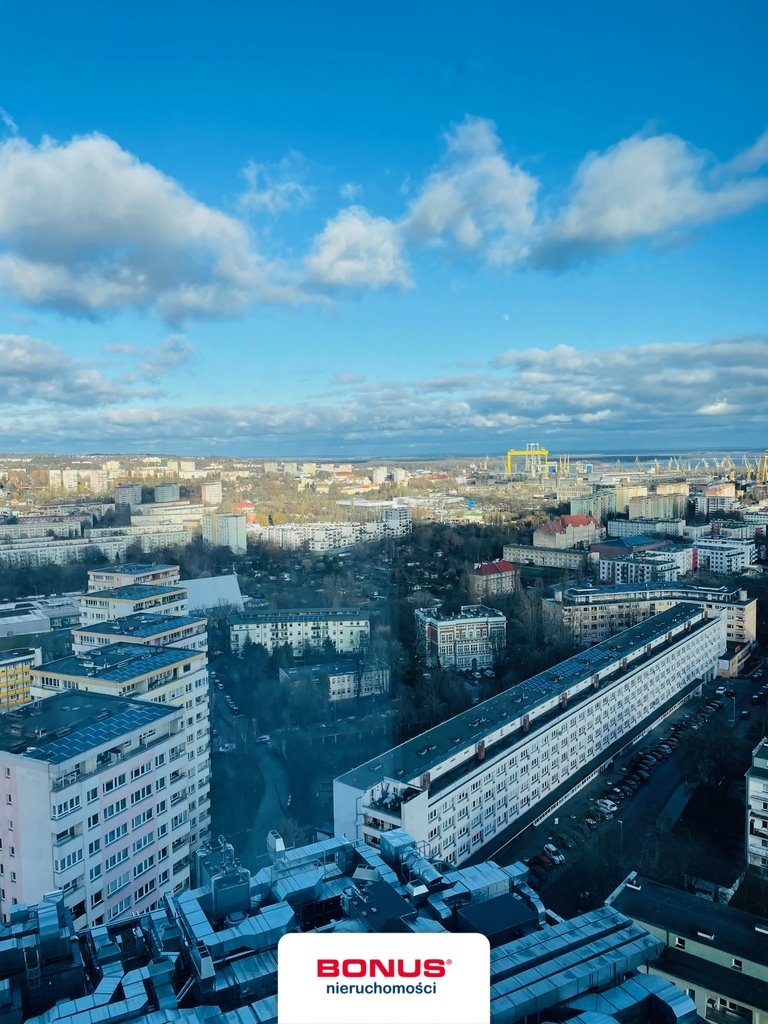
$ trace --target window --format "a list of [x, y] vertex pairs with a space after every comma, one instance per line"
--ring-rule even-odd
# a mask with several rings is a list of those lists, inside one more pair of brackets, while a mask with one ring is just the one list
[[17, 876], [15, 871], [11, 871], [10, 874], [10, 880], [13, 884], [17, 881]]
[[91, 882], [92, 882], [101, 877], [102, 871], [101, 863], [90, 868], [89, 877]]
[[126, 780], [126, 776], [124, 772], [114, 778], [106, 781], [103, 785], [103, 792], [106, 794], [125, 784]]
[[11, 806], [13, 802], [11, 793], [6, 793], [6, 804]]
[[134, 805], [152, 794], [152, 788], [151, 784], [147, 784], [131, 794], [131, 804]]
[[124, 797], [107, 806], [104, 811], [104, 818], [107, 820], [125, 810], [127, 806], [127, 799]]
[[675, 949], [685, 950], [686, 944], [684, 939], [678, 936], [675, 940]]
[[127, 822], [125, 822], [106, 833], [104, 837], [104, 845], [106, 846], [110, 845], [127, 834], [128, 828]]
[[737, 958], [733, 958], [732, 963], [732, 968], [737, 971], [741, 972], [743, 969], [743, 963], [742, 959]]
[[100, 839], [97, 838], [89, 843], [89, 847], [88, 848], [89, 852], [89, 856], [95, 855], [100, 849]]
[[98, 799], [98, 788], [92, 788], [87, 791], [87, 802], [92, 803]]
[[89, 815], [87, 821], [87, 826], [89, 830], [97, 826], [99, 822], [99, 812], [94, 812], [96, 813]]

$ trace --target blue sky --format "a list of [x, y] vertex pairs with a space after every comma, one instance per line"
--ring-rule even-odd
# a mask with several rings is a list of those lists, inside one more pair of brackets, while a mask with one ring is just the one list
[[745, 448], [768, 444], [765, 411], [767, 385], [768, 85], [763, 49], [768, 18], [764, 4], [637, 3], [461, 4], [165, 3], [12, 3], [5, 9], [0, 64], [0, 449], [147, 450], [322, 456], [500, 452], [535, 439], [554, 450]]

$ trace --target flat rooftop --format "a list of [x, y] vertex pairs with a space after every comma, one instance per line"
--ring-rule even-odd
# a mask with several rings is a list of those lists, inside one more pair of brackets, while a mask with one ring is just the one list
[[448, 613], [432, 608], [421, 608], [416, 610], [426, 617], [443, 622], [458, 622], [464, 620], [472, 620], [478, 618], [490, 618], [505, 619], [504, 613], [494, 608], [479, 604], [463, 606], [458, 613]]
[[47, 676], [62, 675], [88, 680], [93, 679], [121, 683], [127, 683], [150, 672], [180, 664], [195, 656], [197, 652], [178, 648], [151, 646], [127, 643], [114, 643], [79, 656], [71, 656], [46, 663], [42, 668]]
[[[681, 602], [673, 608], [658, 614], [483, 702], [476, 705], [443, 723], [339, 776], [338, 781], [362, 790], [368, 788], [383, 778], [399, 779], [405, 782], [428, 772], [451, 756], [471, 746], [514, 719], [529, 713], [586, 679], [629, 656], [643, 651], [648, 644], [661, 638], [672, 628], [702, 615], [702, 608]], [[685, 637], [711, 624], [709, 619], [695, 624]], [[627, 670], [631, 672], [643, 661], [638, 658]], [[665, 643], [653, 652], [653, 656], [669, 646]], [[676, 636], [672, 642], [677, 643], [684, 637]]]
[[0, 666], [4, 663], [13, 661], [24, 658], [34, 657], [35, 653], [35, 648], [18, 648], [16, 649], [0, 651]]
[[317, 609], [281, 610], [246, 613], [236, 616], [232, 620], [233, 625], [253, 623], [278, 623], [288, 621], [302, 622], [359, 619], [369, 620], [369, 615], [360, 608], [348, 608], [346, 609]]
[[114, 566], [106, 566], [91, 570], [95, 574], [108, 574], [141, 575], [149, 572], [164, 571], [175, 569], [179, 569], [178, 565], [157, 563], [143, 563], [133, 562]]
[[76, 633], [93, 633], [106, 636], [131, 636], [145, 638], [164, 634], [173, 630], [195, 625], [205, 626], [207, 619], [203, 616], [165, 616], [158, 613], [140, 612], [116, 620], [112, 620], [74, 628]]
[[79, 691], [71, 691], [56, 694], [44, 700], [31, 702], [0, 716], [0, 750], [55, 764], [59, 763], [115, 740], [128, 733], [178, 713], [178, 709], [148, 702]]
[[610, 585], [580, 586], [572, 586], [562, 590], [563, 599], [577, 601], [586, 597], [606, 598], [636, 594], [655, 594], [674, 591], [689, 596], [692, 600], [725, 601], [732, 603], [750, 604], [754, 599], [740, 597], [741, 588], [722, 586], [699, 586], [684, 582], [667, 582], [654, 581], [645, 583], [626, 583]]
[[611, 906], [632, 919], [732, 954], [737, 957], [768, 964], [768, 921], [762, 918], [724, 904], [704, 900], [694, 895], [638, 876], [639, 890], [625, 885], [611, 901]]
[[150, 584], [128, 584], [124, 586], [89, 592], [82, 596], [87, 599], [97, 599], [112, 598], [130, 601], [176, 594], [184, 592], [185, 588], [179, 584], [168, 585]]

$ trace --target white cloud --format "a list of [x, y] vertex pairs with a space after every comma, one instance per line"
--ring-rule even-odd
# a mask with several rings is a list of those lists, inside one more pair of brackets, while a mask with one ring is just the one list
[[243, 172], [248, 188], [239, 198], [239, 204], [242, 209], [275, 215], [308, 204], [311, 199], [312, 191], [302, 180], [305, 174], [306, 161], [302, 154], [292, 151], [276, 163], [257, 163], [252, 161], [247, 164]]
[[140, 371], [147, 376], [153, 378], [177, 369], [186, 364], [193, 354], [193, 347], [184, 335], [171, 335], [163, 341], [157, 350], [146, 353], [144, 358], [139, 366]]
[[[582, 162], [574, 175], [569, 201], [560, 211], [539, 225], [532, 263], [542, 265], [562, 265], [599, 252], [618, 250], [638, 239], [663, 237], [681, 229], [687, 229], [741, 213], [768, 200], [768, 178], [733, 178], [730, 173], [722, 173], [727, 165], [718, 169], [709, 155], [677, 136], [668, 134], [647, 137], [633, 136], [602, 152], [589, 154]], [[764, 143], [760, 142], [743, 156], [742, 171], [757, 167]]]
[[485, 119], [469, 117], [445, 134], [446, 153], [442, 162], [429, 176], [411, 205], [403, 224], [405, 234], [416, 243], [448, 238], [465, 250], [476, 250], [488, 263], [499, 264], [517, 261], [524, 257], [535, 221], [537, 180], [519, 166], [510, 164], [501, 151], [501, 145], [493, 123]]
[[98, 368], [83, 361], [73, 359], [57, 346], [40, 339], [24, 335], [2, 334], [0, 340], [0, 419], [11, 417], [16, 406], [37, 403], [44, 407], [67, 406], [86, 408], [115, 404], [137, 398], [157, 398], [160, 394], [156, 388], [147, 388], [128, 376], [108, 377]]
[[358, 198], [362, 192], [362, 187], [359, 183], [351, 182], [346, 182], [339, 188], [339, 194], [341, 199], [347, 202], [351, 202]]
[[716, 416], [721, 416], [738, 411], [738, 407], [731, 405], [727, 399], [719, 399], [715, 401], [701, 406], [696, 411], [699, 415]]
[[10, 134], [15, 136], [18, 132], [17, 124], [13, 118], [4, 108], [0, 107], [0, 122]]
[[393, 286], [407, 289], [411, 284], [409, 270], [404, 258], [402, 238], [396, 225], [386, 218], [373, 216], [361, 206], [351, 206], [342, 210], [326, 224], [323, 230], [315, 239], [313, 248], [306, 261], [307, 269], [313, 281], [320, 284], [354, 289], [369, 288], [376, 289]]
[[46, 138], [38, 147], [20, 139], [10, 139], [0, 146], [0, 284], [28, 303], [94, 316], [123, 307], [154, 308], [171, 320], [200, 315], [213, 317], [238, 313], [254, 302], [292, 302], [301, 296], [255, 249], [247, 227], [237, 220], [194, 199], [170, 178], [126, 152], [108, 137], [92, 135], [61, 144]]

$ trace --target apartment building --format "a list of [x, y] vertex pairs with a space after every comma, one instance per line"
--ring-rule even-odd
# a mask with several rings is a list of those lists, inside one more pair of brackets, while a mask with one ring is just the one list
[[654, 581], [673, 582], [696, 568], [696, 549], [692, 547], [679, 547], [665, 546], [655, 550], [641, 550], [636, 553], [614, 556], [600, 557], [598, 561], [598, 575], [601, 582], [620, 584], [627, 583], [633, 584]]
[[521, 565], [526, 565], [548, 567], [583, 571], [587, 563], [587, 553], [581, 550], [567, 550], [563, 549], [535, 547], [528, 545], [509, 544], [503, 546], [503, 559]]
[[0, 541], [27, 540], [38, 538], [80, 538], [83, 534], [83, 526], [92, 524], [92, 517], [88, 515], [57, 516], [51, 515], [20, 516], [17, 522], [11, 523], [0, 523]]
[[533, 547], [541, 547], [561, 549], [568, 549], [591, 544], [600, 540], [605, 536], [605, 529], [591, 515], [567, 515], [554, 518], [538, 527], [533, 534]]
[[752, 753], [752, 763], [746, 774], [746, 818], [745, 843], [747, 864], [757, 869], [763, 874], [768, 875], [768, 739], [763, 738]]
[[640, 585], [630, 584], [607, 586], [572, 586], [554, 591], [554, 599], [546, 602], [547, 608], [558, 617], [577, 643], [586, 646], [601, 642], [617, 632], [683, 602], [693, 603], [704, 607], [710, 616], [721, 615], [725, 618], [727, 643], [752, 645], [755, 641], [757, 625], [757, 600], [749, 598], [745, 589], [721, 587], [705, 587], [684, 583], [649, 582]]
[[460, 671], [490, 668], [506, 649], [506, 618], [501, 611], [482, 605], [463, 605], [457, 614], [446, 614], [435, 608], [415, 610], [417, 649], [425, 665], [453, 668]]
[[206, 481], [201, 484], [201, 500], [204, 505], [218, 506], [222, 503], [223, 497], [222, 481]]
[[31, 670], [42, 663], [42, 651], [38, 648], [21, 648], [13, 650], [0, 651], [0, 712], [5, 712], [28, 701], [31, 681]]
[[124, 564], [89, 570], [88, 575], [88, 593], [136, 584], [149, 585], [157, 584], [162, 585], [178, 584], [180, 580], [180, 570], [178, 565], [155, 563], [124, 563]]
[[154, 909], [167, 891], [179, 892], [189, 884], [190, 843], [187, 794], [183, 774], [186, 763], [183, 708], [80, 691], [59, 693], [47, 700], [23, 705], [0, 717], [0, 788], [3, 806], [0, 821], [0, 910], [6, 922], [21, 904], [34, 903], [50, 892], [60, 891], [77, 927], [103, 925], [131, 913]]
[[717, 574], [730, 575], [739, 573], [757, 560], [757, 550], [754, 541], [703, 539], [696, 542], [698, 566]]
[[188, 799], [190, 842], [195, 849], [206, 836], [210, 822], [210, 737], [207, 657], [205, 652], [132, 643], [114, 643], [78, 656], [72, 656], [46, 663], [33, 670], [30, 691], [33, 699], [48, 698], [62, 691], [94, 693], [132, 699], [138, 698], [154, 703], [179, 707], [184, 713], [184, 729], [180, 734], [185, 753], [185, 764], [179, 767], [178, 777], [184, 779], [184, 791]]
[[307, 682], [322, 689], [326, 694], [330, 702], [361, 697], [376, 696], [388, 692], [390, 681], [390, 671], [388, 667], [372, 666], [364, 666], [360, 668], [352, 662], [342, 662], [301, 666], [280, 670], [279, 675], [281, 682]]
[[180, 501], [180, 489], [178, 484], [171, 482], [156, 484], [153, 489], [153, 499], [155, 503], [176, 502]]
[[643, 969], [648, 974], [672, 983], [695, 1003], [698, 1020], [719, 1024], [766, 1024], [768, 1020], [768, 927], [764, 919], [722, 902], [705, 901], [696, 895], [653, 882], [633, 872], [606, 901], [606, 907], [615, 910], [665, 945], [661, 955], [649, 961]]
[[187, 589], [179, 584], [163, 585], [128, 584], [120, 587], [100, 590], [82, 595], [80, 599], [80, 625], [87, 625], [145, 612], [154, 612], [165, 615], [185, 615], [188, 610]]
[[209, 514], [202, 517], [202, 537], [204, 541], [213, 545], [228, 547], [234, 554], [245, 554], [247, 549], [246, 520], [244, 515], [224, 514]]
[[659, 535], [678, 537], [684, 537], [686, 524], [684, 518], [637, 517], [628, 519], [611, 519], [606, 523], [608, 537], [626, 537], [642, 535], [652, 536]]
[[368, 616], [360, 609], [305, 609], [248, 613], [234, 618], [230, 627], [230, 637], [232, 652], [236, 654], [241, 653], [247, 638], [254, 644], [261, 644], [271, 653], [276, 647], [288, 643], [296, 655], [303, 655], [308, 648], [320, 648], [327, 641], [332, 641], [338, 653], [352, 653], [367, 647], [370, 640], [370, 622]]
[[114, 494], [115, 507], [119, 509], [122, 506], [127, 506], [131, 509], [142, 504], [142, 488], [140, 484], [123, 484], [116, 487]]
[[628, 507], [629, 520], [641, 518], [667, 520], [684, 519], [687, 509], [688, 495], [676, 494], [654, 494], [634, 497], [629, 500]]
[[608, 516], [616, 514], [616, 496], [612, 490], [600, 490], [592, 494], [581, 496], [576, 496], [570, 500], [569, 507], [571, 515], [578, 516], [588, 516], [600, 522], [605, 522]]
[[175, 647], [207, 652], [207, 618], [198, 615], [178, 616], [144, 612], [104, 622], [98, 622], [72, 630], [72, 650], [75, 655], [84, 654], [93, 649], [116, 643], [126, 643], [143, 644], [162, 647]]
[[501, 595], [514, 593], [518, 585], [519, 577], [519, 569], [517, 565], [503, 559], [497, 559], [491, 562], [475, 564], [474, 568], [468, 575], [468, 590], [470, 599], [473, 603], [482, 601], [484, 597]]
[[55, 538], [45, 536], [10, 540], [0, 546], [0, 568], [28, 568], [54, 564], [61, 565], [87, 560], [96, 551], [113, 560], [125, 558], [129, 547], [138, 540], [145, 551], [157, 550], [172, 545], [186, 545], [191, 541], [191, 535], [188, 531], [170, 526], [153, 524], [148, 527], [130, 527], [86, 528], [84, 536]]
[[334, 832], [378, 846], [391, 828], [405, 827], [430, 855], [458, 864], [476, 855], [503, 832], [508, 839], [553, 813], [619, 752], [699, 690], [703, 681], [715, 677], [717, 659], [726, 647], [725, 621], [692, 604], [680, 604], [554, 667], [339, 776], [334, 783]]

